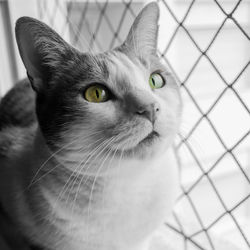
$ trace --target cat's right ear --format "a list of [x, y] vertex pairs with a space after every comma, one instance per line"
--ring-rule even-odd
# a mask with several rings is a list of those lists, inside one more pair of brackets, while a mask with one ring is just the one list
[[147, 57], [151, 55], [156, 55], [157, 49], [158, 26], [158, 22], [160, 13], [159, 5], [155, 2], [151, 2], [144, 7], [135, 19], [135, 20], [123, 45], [127, 50], [132, 52], [136, 55], [140, 57]]
[[73, 48], [64, 41], [55, 31], [45, 24], [35, 19], [28, 17], [22, 17], [17, 20], [15, 32], [16, 32], [16, 38], [20, 54], [23, 62], [26, 68], [28, 77], [31, 83], [34, 90], [38, 92], [49, 86], [48, 85], [53, 74], [62, 61], [64, 59], [70, 56]]

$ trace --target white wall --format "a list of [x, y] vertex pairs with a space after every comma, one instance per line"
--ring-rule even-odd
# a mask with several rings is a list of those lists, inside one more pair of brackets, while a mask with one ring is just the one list
[[8, 13], [8, 6], [7, 1], [0, 0], [0, 5], [0, 96], [4, 94], [12, 85], [13, 83], [17, 78], [17, 74], [16, 69], [15, 60], [13, 60], [14, 55], [13, 50], [14, 43], [13, 42], [13, 34], [11, 30], [10, 23], [10, 19]]

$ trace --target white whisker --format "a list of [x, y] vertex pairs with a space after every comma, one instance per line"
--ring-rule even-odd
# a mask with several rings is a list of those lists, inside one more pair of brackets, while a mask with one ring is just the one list
[[[79, 168], [81, 164], [78, 164], [75, 169], [74, 169], [69, 177], [61, 190], [61, 191], [58, 196], [54, 204], [53, 209], [55, 212], [55, 209], [59, 200], [60, 200], [62, 195], [66, 192], [69, 187], [71, 182], [76, 179], [71, 180], [71, 179], [78, 170], [78, 168]], [[99, 139], [93, 143], [91, 144], [93, 145], [99, 141], [103, 140], [103, 138]], [[79, 170], [78, 174], [76, 174], [75, 178], [77, 177], [80, 172]], [[96, 147], [90, 152], [90, 153], [96, 149]]]
[[[73, 141], [70, 142], [65, 145], [59, 149], [51, 155], [48, 158], [38, 169], [31, 180], [30, 183], [27, 188], [29, 189], [32, 185], [35, 179], [41, 170], [53, 157], [64, 149], [65, 149], [69, 146], [76, 142], [78, 139], [79, 141], [79, 136], [78, 136], [74, 138]], [[81, 139], [91, 138], [90, 137], [92, 136], [102, 132], [103, 131], [100, 131], [96, 132]]]

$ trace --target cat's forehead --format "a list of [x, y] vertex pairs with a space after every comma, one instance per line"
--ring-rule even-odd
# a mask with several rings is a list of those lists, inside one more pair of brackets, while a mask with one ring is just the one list
[[114, 51], [107, 53], [106, 61], [108, 70], [109, 70], [109, 84], [114, 85], [111, 87], [121, 88], [124, 90], [129, 90], [134, 87], [143, 88], [148, 87], [147, 85], [143, 84], [148, 74], [148, 68], [140, 62], [140, 60], [136, 58], [131, 59], [130, 57], [123, 53], [115, 51]]

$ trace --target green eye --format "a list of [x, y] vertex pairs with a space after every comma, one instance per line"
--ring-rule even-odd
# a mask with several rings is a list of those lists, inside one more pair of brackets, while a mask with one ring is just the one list
[[84, 95], [85, 99], [90, 102], [101, 103], [99, 102], [104, 102], [108, 101], [109, 97], [109, 94], [105, 87], [104, 87], [100, 85], [92, 85], [85, 90]]
[[164, 85], [164, 80], [162, 76], [158, 73], [155, 73], [151, 74], [151, 75], [149, 79], [149, 83], [151, 88], [154, 89], [162, 88]]

